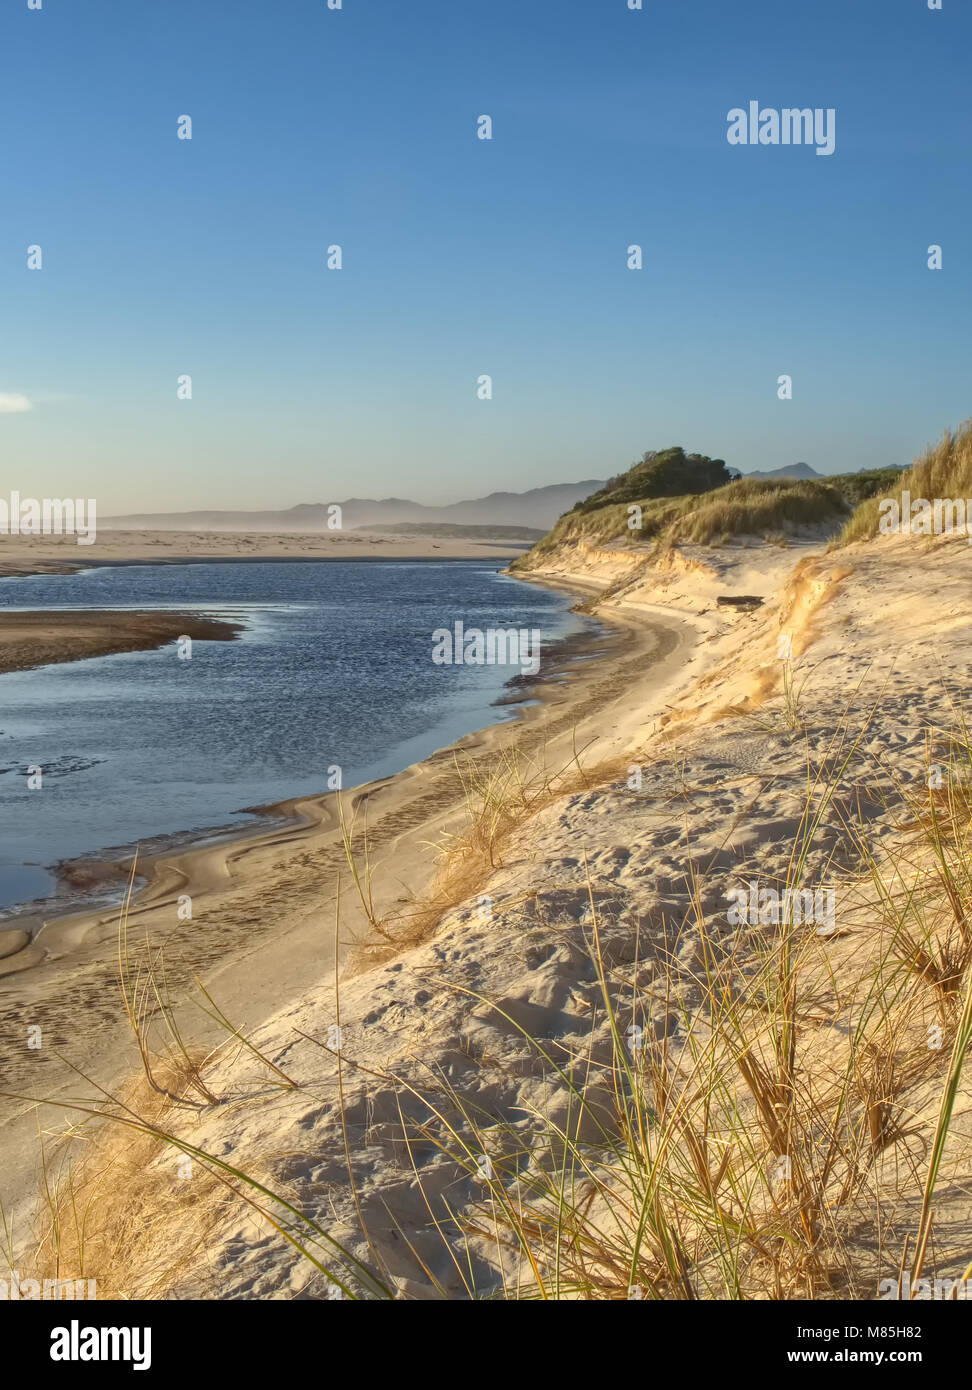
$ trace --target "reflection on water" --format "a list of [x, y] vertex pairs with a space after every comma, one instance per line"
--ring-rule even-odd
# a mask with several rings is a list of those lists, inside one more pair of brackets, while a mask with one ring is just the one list
[[[191, 661], [178, 660], [174, 643], [158, 652], [128, 653], [0, 676], [0, 909], [48, 893], [52, 881], [45, 868], [63, 859], [182, 831], [252, 823], [244, 808], [328, 788], [328, 768], [340, 767], [345, 787], [399, 770], [502, 714], [491, 707], [512, 672], [509, 668], [435, 665], [431, 659], [433, 630], [461, 620], [466, 627], [536, 627], [546, 643], [577, 629], [581, 621], [568, 612], [569, 598], [512, 580], [480, 562], [325, 562], [103, 567], [77, 575], [0, 580], [0, 608], [198, 608], [244, 619], [247, 628], [237, 643], [194, 641]], [[41, 790], [29, 788], [28, 768], [43, 768]]]

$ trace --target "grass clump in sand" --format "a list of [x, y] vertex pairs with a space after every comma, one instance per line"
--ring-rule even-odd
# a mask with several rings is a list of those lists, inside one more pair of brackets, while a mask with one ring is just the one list
[[[534, 1058], [544, 1082], [510, 1114], [457, 1087], [428, 1050], [434, 1084], [423, 1085], [422, 1069], [370, 1072], [400, 1097], [401, 1148], [467, 1297], [474, 1299], [820, 1299], [874, 1296], [879, 1276], [922, 1273], [950, 1256], [938, 1195], [954, 1153], [972, 1025], [972, 741], [959, 718], [950, 730], [929, 730], [928, 760], [940, 773], [884, 793], [895, 830], [894, 853], [872, 850], [866, 824], [855, 818], [847, 771], [860, 756], [868, 725], [852, 736], [844, 722], [808, 775], [806, 801], [780, 888], [795, 895], [808, 886], [807, 866], [822, 825], [837, 818], [857, 855], [838, 885], [845, 902], [836, 933], [819, 934], [790, 914], [761, 929], [727, 935], [723, 913], [713, 910], [705, 851], [695, 853], [684, 915], [618, 956], [589, 872], [586, 938], [593, 981], [589, 1039], [571, 1047], [525, 1028], [501, 1003], [453, 981], [446, 986], [500, 1017]], [[147, 1207], [159, 1269], [127, 1271], [158, 1296], [167, 1288], [166, 1235], [189, 1220], [197, 1237], [216, 1229], [220, 1202], [237, 1199], [346, 1296], [376, 1300], [396, 1295], [380, 1249], [363, 1261], [337, 1247], [311, 1194], [288, 1194], [189, 1143], [171, 1109], [175, 1085], [159, 1070], [161, 1086], [106, 1108], [124, 1133], [202, 1164], [211, 1188], [197, 1190], [195, 1213], [162, 1206], [110, 1148], [53, 1195], [47, 1240], [62, 1266], [80, 1228], [90, 1268], [106, 1248], [125, 1252], [134, 1207]], [[548, 802], [559, 779], [520, 763], [486, 776], [465, 770], [470, 828], [458, 851], [484, 870], [500, 861], [512, 829]], [[481, 1184], [478, 1200], [456, 1203], [453, 1182], [425, 1187], [430, 1149]], [[448, 1295], [416, 1254], [414, 1278], [429, 1297]], [[365, 1157], [355, 1149], [344, 1126], [349, 1185]], [[307, 1103], [308, 1091], [277, 1088], [273, 1104]], [[113, 1201], [98, 1200], [98, 1174], [108, 1174]], [[646, 985], [639, 968], [651, 952], [655, 967]]]
[[844, 528], [839, 539], [841, 545], [878, 536], [882, 499], [898, 497], [906, 489], [914, 499], [969, 499], [972, 495], [972, 419], [963, 423], [957, 432], [946, 431], [939, 443], [929, 448], [917, 459], [909, 470], [888, 481], [878, 494], [869, 497], [860, 504]]
[[[698, 891], [668, 944], [667, 1007], [679, 1027], [657, 1031], [652, 1020], [657, 996], [628, 986], [602, 950], [598, 906], [590, 891], [590, 946], [600, 987], [600, 1018], [591, 1022], [591, 1047], [565, 1056], [555, 1043], [531, 1035], [498, 1007], [569, 1099], [556, 1118], [537, 1108], [528, 1144], [519, 1123], [496, 1124], [455, 1090], [429, 1108], [429, 1123], [410, 1140], [438, 1143], [462, 1166], [476, 1153], [502, 1154], [489, 1177], [487, 1198], [459, 1221], [467, 1237], [494, 1243], [499, 1298], [708, 1299], [875, 1297], [879, 1276], [909, 1272], [913, 1286], [926, 1270], [939, 1186], [972, 1035], [972, 829], [968, 799], [960, 790], [928, 793], [902, 786], [904, 850], [890, 860], [872, 853], [863, 829], [835, 799], [835, 789], [861, 743], [841, 729], [812, 780], [784, 884], [795, 894], [804, 886], [809, 849], [828, 814], [840, 816], [859, 851], [858, 871], [843, 884], [855, 950], [786, 918], [743, 944], [728, 942]], [[686, 938], [697, 943], [692, 1003], [684, 1003], [674, 984]], [[951, 736], [965, 785], [972, 774], [972, 744]], [[953, 1257], [943, 1230], [936, 1258]], [[469, 1296], [484, 1296], [470, 1281]]]

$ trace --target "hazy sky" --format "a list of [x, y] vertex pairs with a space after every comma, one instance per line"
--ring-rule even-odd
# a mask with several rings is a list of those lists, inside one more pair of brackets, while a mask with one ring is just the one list
[[[903, 461], [972, 411], [972, 353], [969, 342], [972, 115], [972, 13], [958, 0], [929, 12], [926, 0], [646, 0], [640, 13], [618, 0], [345, 0], [339, 12], [318, 0], [131, 0], [6, 0], [0, 13], [0, 107], [4, 152], [0, 232], [0, 491], [36, 496], [95, 495], [101, 512], [261, 506], [389, 494], [433, 502], [615, 473], [647, 449], [679, 443], [747, 470], [805, 460], [823, 472]], [[834, 107], [837, 150], [728, 144], [727, 112], [755, 100], [765, 107]], [[777, 377], [792, 374], [793, 400], [777, 400]], [[191, 373], [193, 400], [177, 400], [177, 377]], [[644, 269], [627, 269], [627, 247], [643, 246]], [[326, 269], [328, 245], [341, 244], [343, 269]], [[493, 377], [493, 400], [476, 399], [480, 374]], [[931, 243], [943, 246], [943, 270], [926, 268]], [[493, 118], [493, 140], [477, 139], [477, 116]], [[192, 116], [192, 141], [176, 139], [179, 116]], [[27, 247], [42, 247], [43, 269], [27, 269]]]

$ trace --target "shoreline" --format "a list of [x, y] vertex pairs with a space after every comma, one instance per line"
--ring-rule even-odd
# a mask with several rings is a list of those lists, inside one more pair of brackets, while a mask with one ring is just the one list
[[[615, 611], [592, 618], [602, 629], [571, 634], [554, 643], [552, 670], [529, 677], [513, 677], [490, 707], [498, 711], [513, 711], [513, 717], [491, 720], [418, 761], [387, 775], [334, 792], [306, 793], [240, 808], [238, 813], [278, 820], [273, 827], [257, 823], [246, 828], [224, 823], [161, 834], [155, 839], [184, 842], [165, 845], [142, 859], [131, 905], [134, 912], [153, 906], [177, 877], [191, 897], [210, 890], [211, 877], [201, 866], [215, 856], [229, 863], [252, 849], [319, 828], [331, 817], [330, 805], [343, 796], [360, 803], [411, 775], [418, 776], [450, 755], [501, 741], [499, 735], [508, 731], [511, 743], [517, 734], [544, 720], [556, 692], [567, 686], [588, 686], [604, 664], [622, 659], [639, 634], [653, 640], [673, 617], [683, 631], [693, 626], [681, 616], [657, 608], [649, 617]], [[57, 946], [79, 938], [107, 913], [117, 913], [121, 903], [80, 903], [39, 920], [41, 900], [14, 906], [14, 914], [0, 921], [0, 940], [8, 948], [0, 954], [0, 1004], [5, 978], [42, 963], [39, 957], [19, 962], [4, 937], [26, 932], [30, 949], [40, 937]], [[85, 856], [55, 862], [50, 871], [61, 881], [76, 875], [96, 885], [126, 881], [132, 872], [131, 846], [109, 846]], [[513, 575], [517, 578], [584, 599], [598, 588], [582, 579], [575, 585], [556, 578]], [[187, 620], [233, 630], [217, 640], [234, 640], [243, 627], [238, 621], [204, 618]], [[37, 610], [24, 616], [84, 616], [79, 610]], [[64, 662], [136, 648], [120, 648], [61, 657]], [[665, 664], [672, 655], [672, 648], [661, 642], [659, 654]], [[179, 617], [184, 615], [132, 613], [129, 617]], [[591, 670], [577, 669], [578, 663], [592, 661]], [[253, 557], [250, 563], [265, 563], [264, 557]], [[591, 646], [607, 650], [584, 651]]]
[[[235, 848], [276, 834], [320, 825], [320, 818], [304, 808], [328, 802], [339, 794], [332, 792], [310, 792], [241, 807], [231, 813], [259, 818], [247, 825], [222, 822], [161, 833], [147, 842], [158, 847], [138, 857], [132, 906], [137, 906], [156, 875], [163, 877], [170, 862], [224, 848], [230, 856]], [[556, 640], [548, 649], [549, 674], [532, 676], [513, 675], [489, 707], [497, 716], [433, 752], [429, 757], [377, 778], [343, 788], [340, 796], [367, 797], [373, 790], [491, 731], [522, 726], [531, 710], [544, 704], [544, 688], [570, 681], [576, 663], [616, 654], [620, 639], [609, 624], [590, 618], [591, 627]], [[35, 899], [0, 910], [0, 948], [6, 935], [16, 932], [26, 933], [25, 946], [34, 942], [42, 932], [55, 935], [57, 926], [118, 911], [124, 898], [107, 902], [97, 894], [129, 881], [139, 846], [123, 844], [108, 846], [74, 858], [57, 860], [47, 868], [58, 884], [84, 885], [78, 901], [44, 910], [51, 899]], [[14, 973], [11, 948], [0, 951], [0, 985], [4, 975]], [[226, 620], [224, 625], [235, 630], [220, 640], [232, 640], [245, 625]], [[114, 652], [93, 652], [60, 659], [65, 661]], [[193, 893], [191, 881], [184, 891]]]
[[[177, 609], [79, 608], [0, 608], [0, 675], [128, 652], [156, 650], [184, 634], [200, 640], [236, 640], [247, 628], [245, 621], [208, 612], [182, 612]], [[26, 929], [28, 945], [57, 922], [119, 910], [119, 901], [110, 891], [130, 878], [132, 858], [139, 846], [122, 841], [44, 865], [54, 883], [50, 894], [0, 908], [1, 977], [14, 971], [8, 937]], [[278, 829], [265, 823], [273, 817], [285, 826], [301, 824], [298, 806], [323, 795], [308, 791], [284, 799], [230, 808], [226, 820], [161, 832], [148, 838], [150, 852], [141, 860], [151, 876], [155, 865], [211, 846], [248, 841]], [[206, 564], [317, 564], [333, 562], [440, 564], [460, 563], [497, 565], [512, 558], [510, 554], [429, 555], [412, 549], [406, 554], [160, 556], [85, 560], [83, 568], [112, 568]], [[543, 676], [512, 676], [490, 707], [498, 713], [470, 733], [515, 720], [512, 711], [531, 702], [533, 685], [543, 683]], [[558, 639], [548, 650], [547, 661], [572, 661], [577, 646], [597, 645], [603, 639], [591, 630]], [[32, 575], [48, 577], [43, 560], [33, 559]], [[138, 893], [147, 886], [147, 878], [138, 874]], [[259, 819], [240, 825], [236, 816], [251, 816]], [[344, 791], [356, 793], [366, 784], [355, 784]], [[391, 777], [407, 769], [400, 766], [386, 776]], [[482, 542], [478, 545], [500, 548], [499, 543]], [[66, 887], [68, 901], [57, 901]], [[70, 901], [70, 889], [79, 890]]]
[[[564, 767], [592, 742], [598, 762], [627, 747], [632, 728], [644, 726], [644, 709], [631, 707], [630, 688], [648, 678], [658, 712], [668, 690], [695, 675], [687, 660], [698, 631], [672, 614], [643, 616], [613, 613], [603, 623], [611, 645], [600, 660], [570, 661], [541, 674], [525, 692], [515, 718], [491, 723], [395, 774], [344, 792], [298, 797], [262, 808], [272, 813], [288, 812], [288, 823], [163, 855], [145, 865], [148, 879], [132, 901], [128, 924], [133, 939], [165, 952], [167, 982], [183, 1029], [196, 1047], [212, 1047], [220, 1038], [219, 1028], [188, 1001], [197, 975], [236, 1024], [249, 1027], [278, 1011], [316, 979], [333, 978], [335, 965], [375, 934], [351, 887], [341, 825], [339, 795], [359, 838], [366, 822], [370, 863], [377, 875], [375, 910], [380, 917], [403, 921], [427, 898], [437, 870], [428, 844], [440, 844], [464, 825], [467, 813], [456, 758], [480, 765], [499, 762], [513, 746]], [[117, 953], [119, 910], [115, 907], [51, 917], [21, 948], [0, 959], [0, 1038], [22, 1039], [29, 1024], [40, 1019], [46, 1036], [58, 1039], [68, 1056], [12, 1048], [4, 1089], [25, 1099], [4, 1103], [3, 1169], [15, 1178], [2, 1194], [6, 1209], [24, 1213], [36, 1197], [36, 1101], [54, 1104], [77, 1091], [77, 1069], [108, 1092], [138, 1069], [138, 1055], [119, 993]], [[337, 879], [344, 879], [335, 955]], [[179, 904], [191, 900], [191, 918], [180, 919]], [[26, 923], [11, 921], [8, 929], [23, 931]]]
[[0, 580], [50, 576], [66, 576], [93, 569], [137, 567], [186, 566], [218, 564], [293, 564], [334, 563], [476, 563], [510, 560], [518, 555], [502, 542], [482, 542], [482, 546], [501, 550], [500, 554], [465, 554], [443, 555], [419, 554], [389, 554], [253, 555], [231, 555], [217, 554], [196, 558], [191, 555], [87, 560], [75, 566], [51, 569], [42, 561], [32, 562], [30, 567], [9, 567], [0, 565]]

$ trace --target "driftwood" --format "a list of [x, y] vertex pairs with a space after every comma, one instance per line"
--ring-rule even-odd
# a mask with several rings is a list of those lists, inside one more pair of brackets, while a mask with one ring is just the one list
[[763, 600], [760, 596], [745, 595], [741, 596], [717, 596], [717, 606], [746, 609], [758, 607], [763, 604]]

